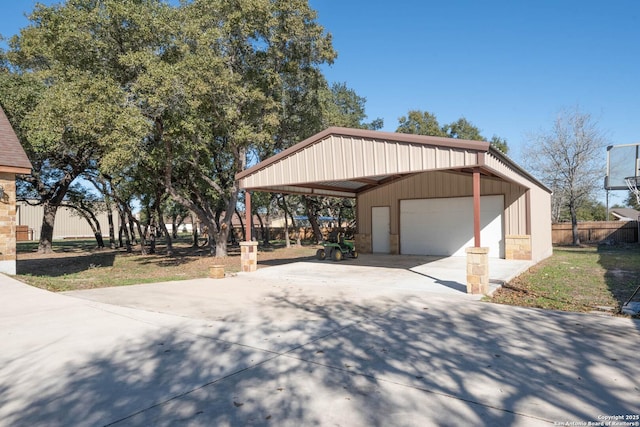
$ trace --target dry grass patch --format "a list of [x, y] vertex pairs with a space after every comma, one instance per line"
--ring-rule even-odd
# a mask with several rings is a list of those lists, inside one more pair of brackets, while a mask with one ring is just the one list
[[[17, 279], [34, 286], [56, 292], [147, 283], [192, 279], [208, 277], [210, 265], [225, 265], [225, 271], [231, 273], [238, 272], [240, 268], [240, 246], [230, 246], [228, 258], [211, 257], [204, 248], [192, 248], [186, 239], [174, 243], [174, 255], [170, 257], [165, 255], [166, 247], [158, 245], [158, 253], [150, 255], [141, 255], [139, 250], [129, 253], [122, 249], [95, 249], [95, 241], [68, 241], [54, 242], [54, 254], [39, 254], [35, 252], [37, 244], [31, 243], [18, 244]], [[305, 246], [286, 248], [277, 243], [274, 247], [259, 248], [259, 267], [310, 258], [315, 252], [315, 246]]]

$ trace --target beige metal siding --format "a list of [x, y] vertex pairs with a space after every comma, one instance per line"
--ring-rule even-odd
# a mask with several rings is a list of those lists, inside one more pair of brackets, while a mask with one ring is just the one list
[[538, 262], [552, 255], [552, 235], [551, 204], [551, 195], [546, 191], [538, 187], [535, 187], [530, 190], [531, 210], [531, 234], [532, 256], [533, 261]]
[[[93, 238], [93, 231], [84, 218], [79, 216], [71, 209], [64, 207], [60, 207], [57, 212], [54, 227], [54, 239], [86, 237]], [[29, 236], [34, 240], [39, 240], [44, 210], [42, 206], [33, 206], [29, 205], [24, 202], [18, 202], [17, 211], [17, 221], [18, 225], [25, 225], [29, 227]], [[107, 212], [95, 214], [100, 223], [101, 231], [104, 237], [109, 235], [109, 229]], [[115, 211], [113, 217], [116, 234], [119, 227], [119, 217]]]
[[[371, 234], [371, 207], [387, 205], [391, 206], [391, 234], [399, 234], [399, 201], [405, 199], [459, 197], [473, 196], [472, 176], [468, 174], [440, 171], [433, 171], [414, 175], [395, 182], [358, 195], [357, 203], [358, 217], [358, 233]], [[504, 195], [505, 208], [504, 217], [505, 234], [526, 234], [526, 189], [522, 186], [494, 178], [481, 176], [481, 195]]]
[[488, 153], [485, 158], [486, 166], [497, 174], [512, 182], [518, 183], [524, 187], [529, 188], [530, 200], [531, 206], [527, 207], [526, 198], [518, 199], [515, 203], [519, 206], [513, 211], [523, 212], [523, 217], [517, 221], [509, 221], [510, 230], [506, 229], [506, 234], [521, 235], [529, 234], [526, 229], [526, 210], [529, 209], [530, 221], [530, 230], [532, 250], [532, 259], [537, 262], [548, 257], [552, 254], [551, 219], [550, 203], [551, 195], [548, 191], [527, 177], [523, 175], [502, 160]]
[[478, 165], [478, 152], [457, 148], [403, 143], [394, 141], [372, 140], [336, 135], [331, 135], [326, 138], [241, 179], [241, 187], [254, 189], [268, 187], [331, 181], [415, 172], [432, 169], [460, 168]]

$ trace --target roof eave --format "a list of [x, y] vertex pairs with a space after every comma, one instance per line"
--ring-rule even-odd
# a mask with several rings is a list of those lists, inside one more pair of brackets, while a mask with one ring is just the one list
[[511, 167], [516, 170], [523, 176], [537, 185], [552, 195], [553, 191], [540, 181], [516, 163], [513, 160], [500, 150], [494, 147], [495, 146], [490, 146], [489, 151], [490, 153], [506, 163]]
[[26, 168], [28, 167], [14, 166], [8, 166], [0, 165], [0, 173], [6, 173], [19, 174], [30, 175], [32, 171], [32, 167]]

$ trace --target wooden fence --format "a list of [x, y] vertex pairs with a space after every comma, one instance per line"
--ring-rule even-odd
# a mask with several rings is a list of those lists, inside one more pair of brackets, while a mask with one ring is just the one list
[[[578, 222], [578, 231], [581, 243], [597, 243], [605, 241], [620, 243], [633, 243], [638, 242], [638, 221], [592, 221], [588, 222]], [[571, 223], [556, 223], [552, 225], [552, 243], [557, 245], [570, 244], [573, 242]]]

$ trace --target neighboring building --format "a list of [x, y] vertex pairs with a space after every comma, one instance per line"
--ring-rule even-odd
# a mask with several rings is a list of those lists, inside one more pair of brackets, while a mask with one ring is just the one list
[[630, 208], [613, 208], [609, 211], [617, 220], [624, 221], [640, 221], [640, 211]]
[[13, 129], [3, 109], [0, 106], [0, 273], [16, 274], [16, 174], [30, 174], [32, 166]]
[[[356, 246], [360, 252], [433, 255], [465, 255], [465, 249], [481, 241], [480, 247], [489, 248], [488, 257], [541, 261], [552, 254], [550, 190], [501, 152], [487, 142], [343, 128], [330, 128], [236, 175], [242, 189], [251, 190], [356, 198], [357, 212]], [[480, 200], [479, 206], [473, 200]]]
[[[78, 214], [76, 210], [62, 206], [57, 211], [54, 226], [53, 239], [57, 240], [66, 239], [89, 238], [94, 238], [94, 234], [86, 219]], [[43, 205], [35, 205], [22, 201], [17, 201], [17, 225], [27, 227], [26, 240], [39, 240], [44, 212]], [[100, 225], [101, 232], [104, 238], [108, 240], [109, 232], [108, 216], [106, 211], [95, 213]], [[120, 224], [118, 212], [114, 210], [113, 214], [114, 230], [117, 237]]]

